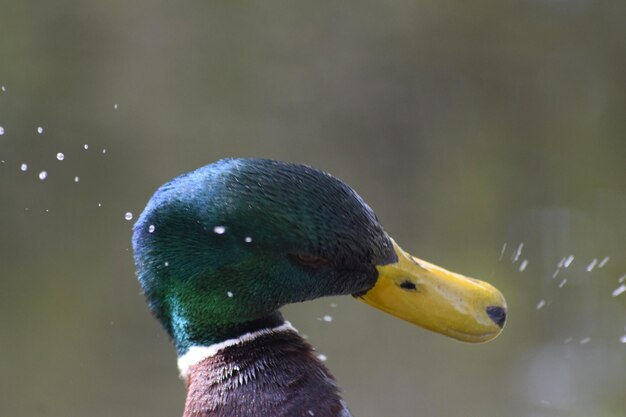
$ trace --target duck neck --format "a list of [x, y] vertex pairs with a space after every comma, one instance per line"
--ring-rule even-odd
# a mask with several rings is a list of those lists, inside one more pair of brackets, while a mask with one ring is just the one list
[[283, 324], [285, 321], [282, 315], [279, 311], [275, 311], [262, 318], [235, 323], [226, 323], [204, 314], [203, 309], [198, 312], [193, 310], [174, 309], [169, 321], [172, 325], [168, 329], [176, 347], [179, 357], [184, 355], [190, 350], [199, 346], [209, 346], [216, 345], [231, 340], [235, 340], [241, 336], [250, 333], [260, 330], [277, 327]]
[[261, 329], [209, 346], [194, 346], [179, 358], [179, 367], [188, 391], [184, 417], [237, 417], [314, 415], [320, 417], [350, 416], [341, 398], [333, 377], [316, 356], [313, 349], [287, 321], [278, 326]]

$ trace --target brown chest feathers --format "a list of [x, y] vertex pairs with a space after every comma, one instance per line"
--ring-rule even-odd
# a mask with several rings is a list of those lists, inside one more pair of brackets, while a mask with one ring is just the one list
[[187, 394], [184, 417], [347, 417], [351, 416], [341, 398], [333, 377], [328, 370], [314, 355], [312, 347], [294, 331], [284, 331], [265, 335], [250, 341], [228, 347], [192, 366], [186, 378]]

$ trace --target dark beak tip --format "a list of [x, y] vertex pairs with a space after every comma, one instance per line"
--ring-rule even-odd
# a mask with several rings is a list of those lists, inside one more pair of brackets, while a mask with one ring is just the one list
[[486, 308], [486, 312], [490, 319], [495, 323], [502, 329], [506, 321], [506, 317], [507, 313], [505, 308], [498, 306], [490, 306]]

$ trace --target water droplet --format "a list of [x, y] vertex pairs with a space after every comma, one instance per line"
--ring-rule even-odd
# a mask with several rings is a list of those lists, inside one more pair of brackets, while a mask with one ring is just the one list
[[60, 152], [56, 155], [57, 160], [62, 161], [64, 160], [64, 154]]
[[317, 356], [320, 361], [325, 362], [327, 360], [327, 356], [323, 354], [320, 354]]
[[39, 179], [41, 180], [45, 180], [47, 177], [47, 172], [45, 171], [41, 171], [38, 175]]
[[102, 154], [106, 154], [106, 149], [103, 149], [102, 152]]
[[505, 252], [506, 251], [507, 243], [504, 243], [502, 247], [499, 259], [500, 262], [502, 260]]
[[552, 277], [552, 279], [556, 278], [560, 271], [561, 270], [557, 268], [553, 274]]
[[620, 295], [625, 292], [626, 292], [626, 284], [622, 284], [614, 290], [613, 289], [612, 296], [615, 297], [616, 297]]
[[621, 337], [620, 338], [620, 342], [624, 344], [626, 344], [626, 335], [625, 335]]
[[567, 282], [568, 280], [566, 279], [564, 279], [559, 283], [558, 288], [562, 288]]
[[227, 296], [230, 298], [232, 298], [234, 294], [230, 291], [227, 291]]
[[591, 340], [591, 338], [590, 337], [587, 337], [583, 338], [578, 342], [582, 345], [589, 343]]
[[226, 230], [225, 226], [215, 226], [213, 229], [214, 233], [219, 234], [219, 235], [224, 234]]
[[557, 267], [560, 268], [562, 268], [564, 265], [564, 263], [566, 259], [564, 256], [559, 262]]
[[43, 127], [39, 126], [38, 128], [37, 126], [37, 132], [38, 134], [42, 134], [44, 130]]
[[6, 92], [6, 88], [3, 84], [0, 88], [2, 91], [2, 92]]
[[307, 412], [310, 416], [314, 416], [316, 414], [311, 410], [307, 410]]
[[165, 267], [168, 267], [169, 266], [169, 262], [167, 261], [165, 261], [164, 264]]
[[133, 216], [132, 212], [126, 212], [124, 216], [125, 220], [129, 221], [132, 220]]
[[587, 266], [587, 271], [590, 272], [593, 270], [597, 263], [597, 259], [595, 257]]
[[252, 242], [252, 238], [248, 236], [249, 237], [245, 237], [244, 240], [246, 243], [250, 243]]
[[598, 267], [599, 268], [603, 268], [609, 260], [611, 258], [608, 256], [606, 256], [599, 262]]
[[565, 259], [564, 263], [564, 267], [567, 268], [570, 266], [574, 259], [574, 255], [570, 255]]
[[90, 149], [89, 148], [89, 145], [88, 144], [84, 144], [83, 148], [86, 150]]
[[118, 109], [118, 105], [116, 102], [113, 107], [114, 109]]
[[336, 308], [337, 307], [337, 303], [330, 303], [330, 307], [332, 308]]
[[4, 135], [5, 131], [4, 127], [0, 126], [0, 136]]
[[569, 337], [565, 339], [563, 343], [566, 344], [568, 344], [572, 342], [573, 340], [573, 338], [571, 337]]
[[20, 167], [20, 170], [25, 172], [26, 170], [27, 172], [28, 167], [29, 166], [25, 163], [22, 163]]
[[98, 207], [102, 207], [102, 203], [98, 203]]
[[519, 258], [521, 255], [524, 245], [524, 244], [525, 243], [521, 242], [513, 255], [512, 260], [513, 263], [517, 262], [519, 259]]
[[526, 268], [528, 264], [528, 260], [524, 259], [521, 263], [519, 269], [520, 272], [523, 272]]
[[149, 233], [153, 233], [155, 230], [155, 226], [151, 224], [150, 226], [149, 224], [148, 231]]
[[542, 309], [545, 305], [546, 304], [545, 300], [541, 299], [536, 306], [537, 311], [538, 310]]
[[331, 322], [333, 321], [333, 317], [329, 315], [324, 315], [323, 317], [323, 321], [327, 322]]
[[622, 275], [624, 276], [621, 276], [618, 280], [619, 284], [620, 283], [626, 282], [626, 275]]
[[76, 176], [74, 178], [74, 182], [77, 183], [78, 183], [80, 179], [78, 178], [80, 177]]

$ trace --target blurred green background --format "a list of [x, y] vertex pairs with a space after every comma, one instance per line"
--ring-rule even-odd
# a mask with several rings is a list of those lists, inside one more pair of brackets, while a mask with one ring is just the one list
[[[510, 310], [508, 326], [498, 339], [486, 345], [467, 345], [418, 329], [346, 297], [290, 306], [283, 313], [326, 357], [355, 416], [508, 417], [553, 416], [584, 417], [625, 416], [626, 401], [626, 307], [626, 293], [612, 297], [626, 271], [626, 3], [622, 0], [437, 1], [245, 2], [211, 1], [0, 1], [0, 351], [0, 416], [181, 416], [185, 389], [177, 375], [175, 351], [145, 305], [135, 278], [130, 244], [131, 226], [155, 188], [172, 177], [226, 156], [259, 156], [306, 163], [331, 172], [355, 188], [376, 211], [389, 234], [413, 254], [459, 272], [490, 281], [506, 294]], [[575, 256], [569, 267], [557, 267], [569, 254]]]

